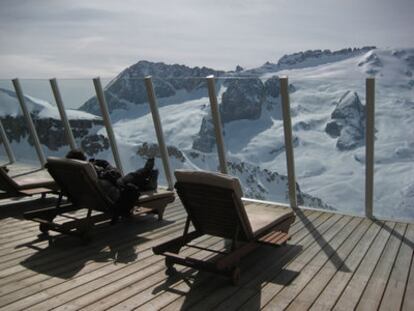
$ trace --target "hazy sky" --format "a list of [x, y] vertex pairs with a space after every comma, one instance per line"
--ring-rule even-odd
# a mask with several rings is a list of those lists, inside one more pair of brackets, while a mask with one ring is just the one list
[[247, 68], [258, 66], [267, 61], [275, 62], [283, 54], [309, 49], [336, 49], [369, 45], [381, 47], [414, 47], [414, 0], [173, 0], [119, 0], [0, 0], [0, 78], [49, 78], [55, 76], [59, 78], [87, 78], [99, 75], [106, 77], [114, 76], [126, 67], [140, 60], [162, 61], [168, 63], [178, 63], [194, 66], [208, 66], [217, 69], [234, 69], [237, 64]]

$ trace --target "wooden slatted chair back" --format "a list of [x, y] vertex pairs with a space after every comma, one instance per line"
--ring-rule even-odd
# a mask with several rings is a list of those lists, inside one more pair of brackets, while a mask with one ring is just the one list
[[48, 157], [46, 167], [50, 174], [55, 180], [64, 194], [68, 197], [73, 204], [83, 208], [91, 208], [95, 210], [108, 211], [112, 203], [99, 187], [97, 182], [98, 178], [92, 164], [88, 162], [79, 160], [71, 159]]
[[232, 239], [236, 237], [240, 240], [249, 241], [253, 239], [252, 230], [241, 200], [242, 191], [238, 179], [227, 175], [217, 173], [201, 171], [176, 170], [175, 174], [177, 181], [175, 187], [180, 198], [196, 230], [203, 234], [207, 234], [224, 238]]

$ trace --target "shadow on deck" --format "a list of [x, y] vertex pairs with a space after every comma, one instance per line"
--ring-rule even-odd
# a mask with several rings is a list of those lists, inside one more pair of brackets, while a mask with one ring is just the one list
[[[394, 309], [412, 310], [414, 291], [413, 252], [414, 226], [401, 223], [372, 221], [361, 218], [315, 211], [297, 211], [297, 218], [290, 231], [292, 238], [287, 245], [278, 248], [262, 246], [241, 261], [241, 278], [239, 287], [231, 286], [228, 279], [216, 275], [178, 266], [178, 273], [169, 277], [165, 274], [164, 258], [152, 254], [152, 247], [182, 234], [186, 213], [178, 200], [167, 208], [164, 220], [160, 222], [153, 216], [142, 216], [128, 222], [121, 222], [112, 226], [107, 223], [99, 223], [92, 232], [92, 242], [84, 247], [76, 237], [53, 235], [51, 239], [39, 236], [38, 226], [32, 222], [22, 220], [22, 213], [45, 204], [55, 204], [52, 198], [47, 200], [8, 201], [6, 206], [0, 206], [0, 310], [43, 310], [55, 308], [70, 310], [136, 309], [151, 310], [162, 309], [171, 310], [190, 309], [199, 310], [242, 309], [246, 310], [279, 309], [306, 310], [312, 307], [316, 310], [336, 308], [346, 310], [358, 307], [364, 309], [375, 309], [382, 305]], [[203, 237], [196, 241], [199, 245], [219, 250], [226, 247], [225, 241], [212, 237]], [[209, 258], [210, 254], [202, 250], [195, 250], [193, 255], [200, 258]]]

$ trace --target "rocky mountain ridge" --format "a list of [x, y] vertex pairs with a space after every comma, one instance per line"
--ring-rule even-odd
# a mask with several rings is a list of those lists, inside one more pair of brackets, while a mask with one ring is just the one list
[[[171, 65], [160, 62], [139, 61], [139, 62], [122, 71], [105, 89], [105, 95], [109, 111], [111, 112], [116, 109], [128, 110], [129, 105], [140, 105], [148, 101], [147, 94], [143, 78], [147, 76], [153, 76], [153, 82], [154, 88], [157, 98], [164, 98], [174, 96], [178, 91], [183, 90], [190, 92], [198, 88], [207, 87], [204, 78], [209, 75], [221, 76], [224, 72], [205, 67], [191, 67], [175, 64]], [[96, 97], [93, 97], [78, 109], [94, 114], [99, 115], [99, 107]]]

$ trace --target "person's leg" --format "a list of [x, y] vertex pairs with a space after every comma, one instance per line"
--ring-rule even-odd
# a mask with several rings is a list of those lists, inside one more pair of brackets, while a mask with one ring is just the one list
[[154, 158], [151, 158], [146, 161], [146, 163], [143, 168], [137, 170], [133, 172], [131, 172], [122, 177], [118, 179], [118, 184], [122, 186], [123, 185], [132, 184], [139, 188], [145, 185], [147, 180], [149, 177], [153, 169], [154, 165]]

